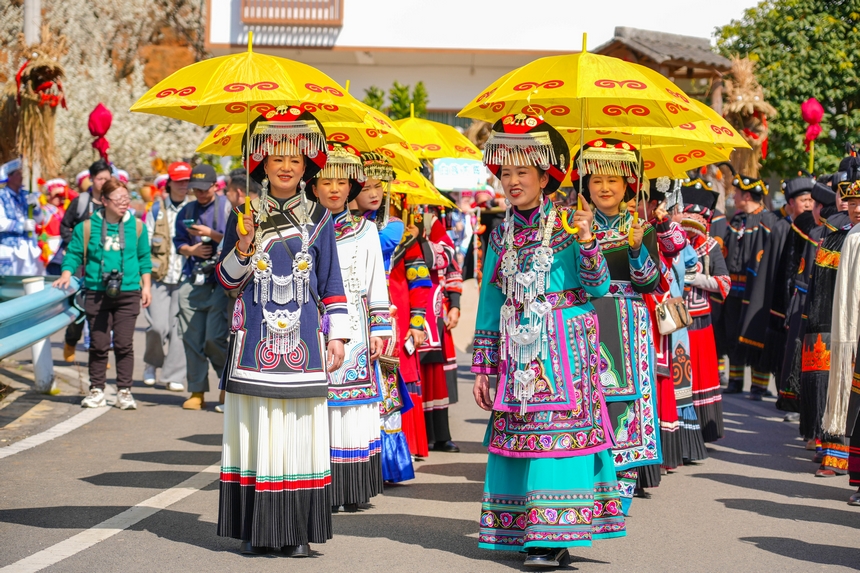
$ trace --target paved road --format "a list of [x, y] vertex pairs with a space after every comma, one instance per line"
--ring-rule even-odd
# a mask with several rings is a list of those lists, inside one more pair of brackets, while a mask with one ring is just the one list
[[[523, 570], [519, 554], [488, 552], [477, 548], [477, 522], [486, 455], [480, 444], [487, 416], [471, 402], [469, 374], [461, 374], [460, 402], [451, 408], [452, 430], [463, 451], [459, 454], [434, 454], [418, 465], [416, 481], [389, 488], [365, 512], [334, 515], [335, 538], [314, 548], [314, 558], [288, 561], [275, 557], [242, 557], [235, 553], [237, 542], [215, 536], [218, 490], [213, 466], [219, 462], [222, 416], [212, 411], [186, 412], [179, 407], [184, 397], [158, 388], [135, 387], [139, 410], [125, 413], [113, 408], [71, 432], [30, 449], [0, 459], [0, 572], [41, 570], [62, 573], [181, 571], [327, 571], [348, 567], [351, 572], [496, 571]], [[650, 500], [634, 500], [627, 538], [596, 543], [593, 548], [575, 550], [571, 571], [598, 572], [633, 570], [651, 572], [848, 571], [860, 568], [860, 509], [845, 504], [850, 492], [846, 478], [817, 479], [812, 475], [815, 468], [797, 435], [797, 425], [782, 422], [771, 401], [758, 404], [736, 397], [726, 399], [726, 438], [710, 449], [711, 459], [668, 475]], [[0, 410], [0, 454], [31, 436], [80, 420], [78, 380], [74, 368], [62, 370], [72, 380], [61, 382], [60, 396], [48, 397], [29, 392], [27, 364], [0, 364], [2, 380], [21, 389]], [[60, 337], [54, 337], [55, 355], [60, 356]], [[214, 403], [215, 391], [206, 396]]]

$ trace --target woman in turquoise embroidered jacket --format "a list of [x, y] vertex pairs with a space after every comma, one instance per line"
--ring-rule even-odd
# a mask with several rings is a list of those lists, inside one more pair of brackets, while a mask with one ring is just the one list
[[[591, 231], [592, 214], [588, 206], [579, 211], [556, 207], [543, 197], [558, 188], [569, 166], [568, 150], [558, 132], [538, 118], [520, 115], [505, 117], [495, 125], [485, 151], [485, 162], [501, 182], [510, 205], [505, 224], [492, 232], [484, 268], [476, 330], [472, 371], [477, 375], [473, 394], [479, 406], [492, 413], [485, 440], [489, 452], [478, 546], [489, 549], [528, 551], [527, 565], [558, 566], [567, 559], [569, 546], [589, 546], [594, 539], [626, 535], [611, 455], [611, 430], [599, 384], [598, 323], [588, 298], [605, 296], [609, 286], [607, 266]], [[490, 394], [489, 375], [498, 375], [494, 400]], [[574, 235], [566, 230], [563, 223], [580, 227]]]

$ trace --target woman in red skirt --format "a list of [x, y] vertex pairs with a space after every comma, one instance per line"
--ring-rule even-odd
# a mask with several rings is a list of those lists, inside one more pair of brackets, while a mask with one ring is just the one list
[[695, 275], [692, 279], [688, 278], [685, 296], [688, 308], [694, 322], [688, 329], [690, 341], [690, 357], [693, 373], [693, 401], [705, 442], [713, 442], [723, 437], [723, 421], [719, 374], [714, 335], [711, 320], [710, 297], [712, 293], [724, 298], [730, 290], [731, 280], [720, 246], [709, 234], [710, 224], [718, 196], [707, 181], [698, 178], [684, 184], [682, 191], [684, 210], [682, 225], [687, 233], [690, 244], [696, 251], [699, 261]]

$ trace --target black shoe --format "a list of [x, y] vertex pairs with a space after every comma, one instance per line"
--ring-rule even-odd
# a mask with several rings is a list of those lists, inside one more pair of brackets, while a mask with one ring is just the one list
[[445, 442], [436, 442], [431, 450], [452, 453], [458, 453], [462, 450], [452, 441], [450, 440]]
[[539, 568], [555, 568], [567, 565], [571, 559], [567, 548], [536, 548], [528, 550], [528, 555], [524, 562], [524, 566]]
[[738, 394], [743, 392], [743, 383], [735, 380], [730, 380], [726, 388], [722, 392], [722, 394]]
[[762, 401], [763, 399], [764, 394], [759, 392], [755, 392], [751, 391], [747, 397], [749, 400], [756, 401]]
[[263, 547], [253, 546], [250, 541], [244, 541], [240, 544], [239, 553], [243, 555], [263, 555], [268, 552], [267, 548]]
[[356, 503], [351, 503], [349, 504], [344, 504], [343, 507], [345, 512], [350, 513], [355, 513], [359, 511], [359, 505]]
[[289, 546], [284, 546], [282, 549], [283, 554], [287, 557], [294, 558], [301, 558], [310, 556], [310, 549], [308, 544], [299, 544], [301, 545]]
[[634, 491], [634, 497], [645, 499], [650, 499], [652, 498], [652, 494], [648, 492], [643, 488], [635, 488]]
[[784, 422], [798, 422], [800, 419], [800, 414], [798, 413], [793, 412], [789, 412], [787, 413], [786, 413], [783, 419]]

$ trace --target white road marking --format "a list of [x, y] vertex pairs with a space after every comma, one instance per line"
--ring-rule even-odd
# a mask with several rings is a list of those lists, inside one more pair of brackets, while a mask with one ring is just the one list
[[[0, 569], [0, 573], [34, 573], [56, 564], [85, 550], [113, 536], [204, 488], [220, 477], [220, 464], [214, 464], [176, 486], [162, 492], [97, 525], [70, 538]], [[103, 408], [94, 411], [107, 410]]]
[[92, 421], [108, 412], [115, 401], [116, 392], [111, 387], [106, 387], [107, 406], [99, 408], [85, 409], [78, 414], [44, 431], [14, 443], [0, 449], [0, 459], [5, 458], [32, 448], [64, 435]]

